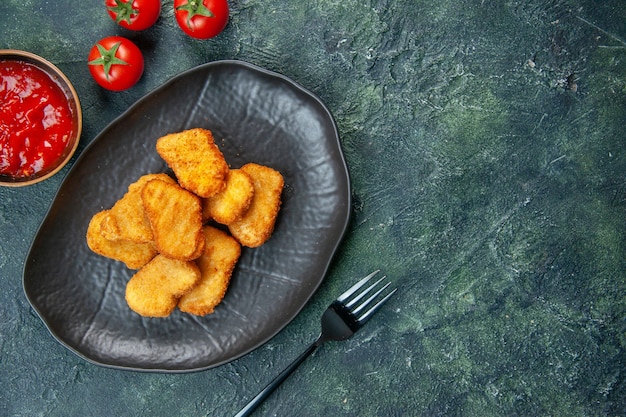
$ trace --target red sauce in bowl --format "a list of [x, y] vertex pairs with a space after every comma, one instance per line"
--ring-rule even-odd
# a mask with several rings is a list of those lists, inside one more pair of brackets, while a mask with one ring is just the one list
[[67, 145], [72, 136], [72, 112], [66, 96], [58, 83], [45, 72], [34, 65], [23, 61], [0, 61], [0, 174], [18, 178], [30, 177], [37, 173], [54, 167], [59, 159], [63, 157]]

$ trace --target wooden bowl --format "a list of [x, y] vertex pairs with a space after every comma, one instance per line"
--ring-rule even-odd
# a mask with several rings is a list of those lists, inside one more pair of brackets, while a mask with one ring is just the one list
[[[41, 57], [29, 52], [14, 50], [0, 50], [0, 64], [9, 61], [16, 62], [16, 65], [27, 64], [33, 65], [44, 72], [50, 80], [50, 88], [59, 88], [65, 98], [71, 117], [71, 133], [63, 145], [63, 149], [59, 156], [46, 164], [39, 170], [31, 174], [13, 175], [0, 171], [0, 186], [17, 187], [31, 185], [42, 181], [54, 175], [66, 165], [76, 151], [80, 139], [82, 128], [82, 111], [77, 93], [69, 80], [55, 65]], [[7, 141], [0, 141], [0, 146], [4, 147]], [[0, 152], [7, 150], [2, 148]]]

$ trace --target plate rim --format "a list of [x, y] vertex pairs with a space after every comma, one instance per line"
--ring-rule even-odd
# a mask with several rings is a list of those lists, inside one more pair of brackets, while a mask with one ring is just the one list
[[[44, 325], [49, 334], [61, 345], [86, 362], [105, 368], [137, 372], [174, 374], [198, 372], [216, 368], [241, 358], [264, 345], [282, 331], [296, 318], [317, 292], [319, 288], [325, 280], [329, 270], [336, 257], [339, 248], [346, 236], [352, 217], [352, 187], [350, 174], [342, 146], [337, 123], [332, 113], [325, 103], [314, 93], [310, 91], [297, 82], [285, 75], [259, 66], [246, 61], [231, 59], [226, 59], [204, 63], [185, 70], [171, 77], [160, 85], [140, 97], [125, 110], [113, 119], [99, 132], [93, 138], [80, 153], [62, 180], [49, 205], [32, 239], [23, 262], [22, 275], [22, 290], [30, 306], [35, 312]], [[183, 368], [170, 369], [162, 367], [150, 367], [130, 366], [103, 362], [89, 356], [67, 343], [57, 332], [53, 331], [50, 322], [39, 309], [26, 288], [26, 273], [36, 240], [53, 209], [55, 203], [63, 191], [64, 186], [89, 149], [97, 144], [103, 136], [129, 114], [151, 97], [167, 89], [174, 83], [192, 73], [202, 71], [209, 67], [228, 66], [241, 67], [282, 81], [312, 99], [323, 111], [328, 117], [334, 133], [332, 141], [337, 147], [337, 157], [346, 180], [345, 213], [341, 221], [341, 229], [337, 239], [332, 246], [331, 254], [325, 261], [320, 279], [313, 287], [300, 306], [293, 311], [276, 330], [272, 332], [252, 346], [233, 356], [207, 365], [190, 368]]]

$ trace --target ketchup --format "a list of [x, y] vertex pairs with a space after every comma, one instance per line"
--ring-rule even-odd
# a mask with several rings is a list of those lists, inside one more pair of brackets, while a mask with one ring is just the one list
[[67, 99], [60, 86], [44, 71], [29, 63], [21, 61], [0, 61], [0, 174], [15, 177], [28, 177], [54, 166], [58, 159], [62, 157], [73, 130], [72, 113]]

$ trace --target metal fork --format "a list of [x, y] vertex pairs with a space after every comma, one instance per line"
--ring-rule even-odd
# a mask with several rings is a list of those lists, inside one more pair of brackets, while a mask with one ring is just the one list
[[379, 271], [378, 269], [362, 279], [337, 298], [327, 309], [321, 317], [321, 335], [297, 358], [245, 406], [235, 417], [245, 417], [250, 415], [287, 377], [308, 357], [320, 346], [325, 342], [330, 340], [341, 341], [349, 338], [368, 321], [373, 314], [396, 292], [397, 288], [388, 291], [391, 282], [384, 282], [387, 276], [384, 276], [357, 294]]

